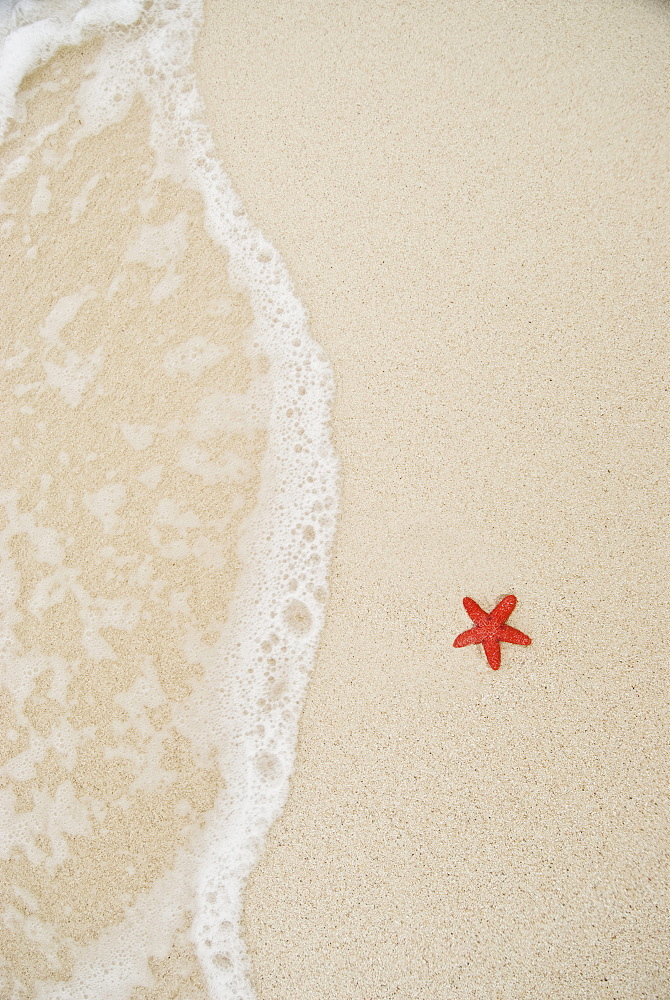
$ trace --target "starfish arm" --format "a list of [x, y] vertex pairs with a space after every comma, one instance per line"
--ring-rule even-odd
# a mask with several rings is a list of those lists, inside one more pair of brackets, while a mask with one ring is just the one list
[[481, 625], [489, 620], [489, 616], [475, 601], [468, 597], [463, 598], [463, 605], [467, 613], [473, 622], [477, 625]]
[[529, 636], [514, 628], [507, 625], [501, 625], [499, 632], [499, 640], [520, 645], [529, 645], [532, 641]]
[[489, 617], [491, 621], [496, 624], [501, 625], [505, 623], [517, 604], [517, 598], [513, 595], [508, 595], [502, 599], [494, 609], [490, 613]]
[[454, 640], [453, 646], [457, 648], [481, 642], [483, 638], [483, 634], [479, 627], [473, 628], [462, 633]]
[[498, 640], [493, 638], [485, 638], [483, 641], [483, 646], [487, 660], [492, 669], [496, 670], [499, 669], [501, 661], [501, 655], [500, 646]]

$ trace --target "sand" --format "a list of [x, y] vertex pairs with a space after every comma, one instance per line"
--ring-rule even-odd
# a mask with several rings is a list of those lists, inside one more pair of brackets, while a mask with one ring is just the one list
[[81, 117], [71, 112], [72, 93], [96, 53], [96, 43], [63, 51], [24, 83], [25, 124], [20, 113], [2, 150], [4, 167], [46, 123], [61, 122], [2, 190], [2, 200], [18, 214], [3, 220], [3, 336], [0, 357], [3, 421], [0, 442], [0, 547], [2, 558], [3, 682], [0, 692], [0, 839], [0, 998], [52, 996], [41, 981], [69, 982], [86, 973], [81, 951], [102, 971], [95, 985], [67, 994], [110, 1000], [128, 962], [142, 969], [131, 1000], [169, 1000], [187, 988], [189, 1000], [207, 998], [207, 989], [190, 936], [192, 855], [203, 855], [202, 830], [228, 780], [214, 751], [222, 740], [214, 683], [228, 608], [240, 574], [240, 527], [257, 503], [266, 431], [245, 406], [262, 362], [247, 350], [253, 313], [247, 297], [226, 281], [227, 256], [205, 231], [199, 194], [165, 176], [157, 176], [146, 107], [138, 99], [123, 121], [92, 137], [79, 136]]
[[[291, 796], [247, 891], [245, 922], [259, 1000], [356, 1000], [476, 998], [663, 998], [669, 996], [667, 771], [668, 763], [667, 607], [669, 134], [667, 53], [670, 10], [657, 2], [414, 2], [282, 0], [209, 4], [198, 55], [200, 83], [222, 162], [255, 222], [281, 251], [309, 314], [312, 332], [330, 356], [337, 382], [333, 429], [342, 469], [342, 504], [326, 626], [305, 709]], [[504, 646], [502, 670], [490, 671], [479, 647], [453, 649], [453, 638], [470, 624], [460, 602], [467, 594], [489, 609], [507, 592], [520, 600], [510, 622], [534, 639], [530, 647]]]

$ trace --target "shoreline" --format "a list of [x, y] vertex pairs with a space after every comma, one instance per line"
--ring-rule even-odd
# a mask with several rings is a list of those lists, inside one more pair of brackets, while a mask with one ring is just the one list
[[[6, 406], [1, 529], [4, 632], [0, 790], [4, 805], [0, 878], [7, 905], [0, 961], [0, 990], [27, 994], [155, 998], [187, 988], [197, 997], [248, 993], [245, 951], [240, 939], [241, 890], [265, 834], [287, 795], [299, 712], [323, 617], [328, 558], [337, 507], [336, 460], [328, 432], [330, 369], [306, 330], [304, 314], [279, 257], [245, 215], [197, 120], [188, 17], [198, 5], [162, 8], [128, 31], [60, 48], [46, 64], [27, 76], [14, 100], [6, 78], [0, 99], [15, 107], [3, 146], [2, 226], [7, 333], [1, 364]], [[55, 24], [44, 18], [8, 39], [17, 64], [65, 38], [80, 38], [90, 7]], [[110, 4], [107, 28], [118, 11]]]

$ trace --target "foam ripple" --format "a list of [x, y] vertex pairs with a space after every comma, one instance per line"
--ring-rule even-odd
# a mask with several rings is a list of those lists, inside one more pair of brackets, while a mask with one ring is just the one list
[[[202, 16], [199, 0], [96, 0], [69, 3], [19, 3], [0, 16], [0, 117], [5, 135], [0, 183], [0, 229], [37, 300], [17, 316], [17, 336], [0, 365], [9, 416], [3, 436], [7, 480], [0, 488], [0, 609], [3, 633], [0, 841], [7, 944], [0, 979], [12, 997], [149, 999], [159, 979], [187, 969], [194, 997], [253, 998], [240, 926], [244, 884], [287, 797], [301, 708], [321, 629], [337, 509], [337, 464], [328, 429], [333, 373], [308, 331], [306, 316], [279, 255], [249, 220], [214, 153], [192, 71], [193, 46]], [[74, 227], [89, 250], [71, 280], [55, 278], [43, 227]], [[69, 914], [51, 912], [46, 899], [102, 879], [100, 865], [112, 857], [112, 877], [94, 912], [72, 897]], [[82, 46], [82, 70], [74, 82], [56, 63], [64, 46]], [[95, 160], [111, 143], [129, 143], [114, 163]], [[134, 821], [146, 850], [122, 839]], [[109, 236], [101, 229], [115, 189]], [[41, 100], [51, 111], [38, 122], [32, 112]]]

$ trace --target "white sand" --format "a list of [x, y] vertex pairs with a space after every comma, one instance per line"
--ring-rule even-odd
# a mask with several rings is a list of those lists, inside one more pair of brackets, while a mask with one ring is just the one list
[[[666, 998], [670, 993], [667, 893], [668, 642], [667, 629], [669, 103], [670, 11], [657, 2], [414, 2], [283, 0], [259, 2], [210, 3], [199, 53], [201, 83], [222, 160], [251, 215], [282, 253], [338, 378], [334, 434], [342, 465], [342, 511], [327, 624], [304, 716], [292, 795], [247, 893], [246, 922], [259, 1000]], [[460, 604], [466, 593], [488, 608], [510, 591], [520, 600], [510, 622], [533, 637], [531, 647], [504, 646], [501, 671], [489, 670], [480, 648], [452, 649], [453, 638], [470, 624]]]

